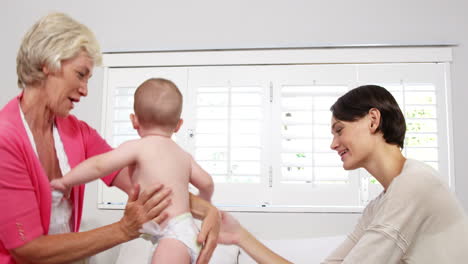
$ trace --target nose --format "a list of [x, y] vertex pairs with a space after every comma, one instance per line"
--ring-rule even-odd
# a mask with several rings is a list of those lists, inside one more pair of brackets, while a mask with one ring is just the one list
[[86, 81], [85, 83], [84, 83], [80, 86], [79, 90], [78, 90], [81, 96], [86, 97], [88, 93], [88, 85]]
[[336, 150], [337, 149], [339, 145], [338, 142], [338, 138], [337, 140], [336, 136], [334, 136], [331, 143], [330, 147], [332, 150]]

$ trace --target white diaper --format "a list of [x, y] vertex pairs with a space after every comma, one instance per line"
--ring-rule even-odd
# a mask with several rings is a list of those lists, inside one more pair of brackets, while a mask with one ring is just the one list
[[[199, 231], [191, 214], [192, 213], [184, 213], [173, 218], [169, 221], [165, 229], [161, 229], [159, 225], [153, 221], [150, 221], [144, 224], [139, 231], [143, 234], [140, 237], [150, 241], [155, 245], [160, 239], [169, 238], [173, 238], [178, 240], [182, 242], [186, 246], [191, 257], [191, 263], [195, 264], [201, 249], [201, 245], [196, 241]], [[156, 244], [153, 248], [153, 252], [157, 246]]]

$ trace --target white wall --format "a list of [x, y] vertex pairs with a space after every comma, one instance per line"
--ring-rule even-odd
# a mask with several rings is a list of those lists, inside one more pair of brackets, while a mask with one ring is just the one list
[[[299, 1], [247, 0], [225, 1], [220, 0], [182, 1], [159, 1], [90, 0], [74, 1], [46, 0], [41, 1], [8, 0], [0, 2], [0, 23], [1, 41], [0, 58], [1, 86], [0, 106], [20, 91], [16, 87], [15, 58], [21, 39], [27, 29], [39, 18], [51, 11], [63, 11], [90, 27], [96, 34], [105, 52], [120, 51], [181, 50], [206, 49], [286, 47], [298, 47], [355, 44], [416, 44], [455, 43], [452, 76], [453, 127], [455, 160], [456, 192], [464, 207], [468, 209], [468, 179], [463, 172], [468, 171], [468, 163], [464, 161], [468, 155], [468, 148], [464, 138], [468, 133], [468, 124], [464, 115], [468, 110], [464, 99], [468, 97], [468, 91], [465, 87], [468, 82], [468, 17], [466, 13], [468, 2], [461, 0], [455, 1], [419, 0], [407, 1], [403, 0], [383, 1], [367, 0], [345, 1], [330, 0], [326, 1], [310, 0]], [[244, 214], [237, 215], [244, 224], [262, 238], [283, 238], [343, 234], [352, 229], [358, 215], [352, 214]], [[98, 68], [90, 85], [90, 96], [81, 103], [75, 114], [96, 128], [100, 127], [100, 114], [102, 72]], [[88, 229], [119, 220], [122, 211], [96, 210], [97, 186], [92, 183], [87, 189], [83, 228]], [[113, 249], [93, 259], [93, 263], [113, 263]]]

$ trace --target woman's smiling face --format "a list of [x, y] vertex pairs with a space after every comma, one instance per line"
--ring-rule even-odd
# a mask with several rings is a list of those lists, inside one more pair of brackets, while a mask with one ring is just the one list
[[55, 115], [64, 117], [68, 115], [70, 111], [74, 108], [74, 104], [79, 102], [82, 96], [87, 96], [88, 90], [88, 81], [92, 74], [94, 64], [92, 60], [84, 50], [76, 56], [70, 59], [64, 60], [61, 63], [61, 70], [57, 72], [52, 72], [47, 69], [47, 67], [44, 67], [44, 72], [47, 76], [45, 81], [45, 86], [47, 97], [47, 106]]
[[369, 118], [366, 116], [355, 121], [346, 121], [338, 120], [334, 117], [332, 117], [331, 124], [331, 131], [333, 138], [330, 148], [336, 151], [341, 158], [344, 170], [353, 170], [364, 166], [370, 155], [374, 146], [372, 138], [372, 133], [370, 128], [371, 124]]

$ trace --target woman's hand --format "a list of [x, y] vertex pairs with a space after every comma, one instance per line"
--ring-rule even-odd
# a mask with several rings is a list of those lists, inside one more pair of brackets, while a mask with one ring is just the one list
[[204, 244], [197, 261], [197, 264], [203, 264], [208, 263], [217, 245], [218, 235], [219, 235], [221, 219], [220, 218], [219, 212], [213, 205], [207, 212], [202, 223], [201, 230], [197, 238], [198, 242]]
[[203, 221], [199, 234], [196, 240], [203, 245], [202, 251], [201, 251], [197, 260], [197, 264], [207, 264], [212, 256], [213, 252], [217, 245], [217, 240], [218, 238], [221, 220], [219, 212], [216, 207], [201, 198], [190, 193], [190, 206], [191, 212], [194, 217]]
[[167, 213], [163, 212], [170, 204], [171, 201], [169, 196], [171, 192], [169, 189], [165, 188], [161, 185], [156, 185], [152, 186], [141, 193], [139, 185], [135, 185], [129, 198], [125, 210], [124, 215], [119, 222], [120, 227], [129, 240], [139, 237], [140, 233], [139, 231], [143, 224], [152, 220], [159, 224], [161, 224], [168, 217]]
[[222, 219], [221, 230], [218, 241], [223, 244], [236, 244], [241, 248], [253, 259], [260, 264], [268, 264], [272, 263], [279, 264], [293, 264], [268, 248], [264, 245], [242, 226], [233, 216], [226, 212], [221, 212]]
[[221, 219], [222, 217], [220, 232], [218, 240], [219, 243], [224, 244], [234, 244], [239, 245], [242, 236], [245, 230], [244, 229], [240, 224], [238, 220], [233, 217], [232, 215], [227, 212], [223, 211], [221, 211]]

